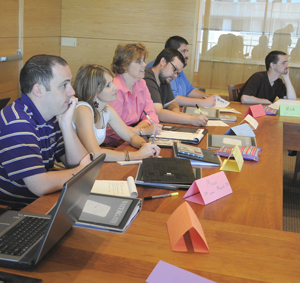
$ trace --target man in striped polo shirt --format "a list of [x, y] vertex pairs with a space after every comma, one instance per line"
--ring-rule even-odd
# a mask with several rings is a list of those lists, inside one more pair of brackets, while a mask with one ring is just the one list
[[[5, 204], [15, 209], [20, 209], [33, 201], [38, 197], [61, 189], [64, 183], [83, 168], [90, 162], [89, 155], [78, 139], [72, 127], [72, 119], [77, 100], [74, 96], [74, 91], [71, 85], [72, 76], [71, 71], [66, 61], [58, 56], [46, 55], [36, 55], [29, 59], [20, 72], [21, 97], [2, 110], [0, 114], [0, 203]], [[62, 161], [68, 169], [56, 171], [52, 171], [55, 160]]]

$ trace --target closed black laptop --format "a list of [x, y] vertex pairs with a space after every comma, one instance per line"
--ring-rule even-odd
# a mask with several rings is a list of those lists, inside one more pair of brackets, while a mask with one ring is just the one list
[[[102, 165], [106, 154], [102, 154], [68, 181], [64, 185], [57, 203], [51, 211], [51, 215], [44, 215], [29, 213], [25, 213], [17, 211], [8, 211], [0, 216], [0, 266], [15, 268], [25, 268], [30, 269], [34, 268], [43, 257], [72, 227], [74, 223], [78, 220]], [[30, 225], [27, 229], [31, 229], [30, 236], [26, 241], [24, 236], [25, 228], [17, 229], [18, 225]], [[19, 239], [16, 239], [13, 244], [6, 242], [19, 235]], [[29, 243], [33, 246], [28, 247]], [[24, 246], [24, 241], [27, 244]]]

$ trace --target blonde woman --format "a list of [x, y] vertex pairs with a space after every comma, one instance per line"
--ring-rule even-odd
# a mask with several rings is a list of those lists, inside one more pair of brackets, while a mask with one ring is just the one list
[[[153, 144], [149, 144], [141, 137], [137, 135], [130, 129], [126, 125], [115, 111], [108, 103], [117, 99], [117, 88], [113, 83], [113, 76], [111, 72], [103, 66], [97, 65], [92, 65], [88, 64], [80, 67], [76, 76], [74, 84], [75, 95], [79, 101], [73, 117], [73, 126], [80, 140], [88, 152], [93, 152], [96, 156], [106, 152], [106, 161], [136, 160], [148, 157], [157, 157], [160, 152], [160, 148]], [[128, 142], [132, 146], [139, 149], [138, 151], [126, 151], [122, 152], [99, 147], [105, 139], [106, 135], [106, 126], [112, 128], [123, 140]]]

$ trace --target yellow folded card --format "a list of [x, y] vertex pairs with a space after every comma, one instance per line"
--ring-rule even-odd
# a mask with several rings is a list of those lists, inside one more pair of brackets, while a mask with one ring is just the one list
[[[242, 168], [244, 161], [244, 160], [241, 153], [239, 148], [238, 145], [235, 145], [235, 146], [232, 150], [228, 158], [229, 159], [224, 160], [220, 168], [220, 170], [227, 171], [240, 172]], [[232, 160], [230, 160], [231, 157], [235, 158]]]

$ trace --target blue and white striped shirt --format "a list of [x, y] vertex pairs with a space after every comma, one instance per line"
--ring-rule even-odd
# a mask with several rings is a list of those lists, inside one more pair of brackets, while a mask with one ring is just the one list
[[54, 161], [65, 154], [63, 137], [56, 117], [48, 121], [45, 121], [34, 104], [27, 95], [22, 94], [21, 98], [15, 101], [0, 112], [0, 202], [14, 208], [24, 206], [35, 200], [37, 196], [30, 192], [24, 184], [23, 179], [30, 176], [46, 172], [52, 169], [54, 165]]

